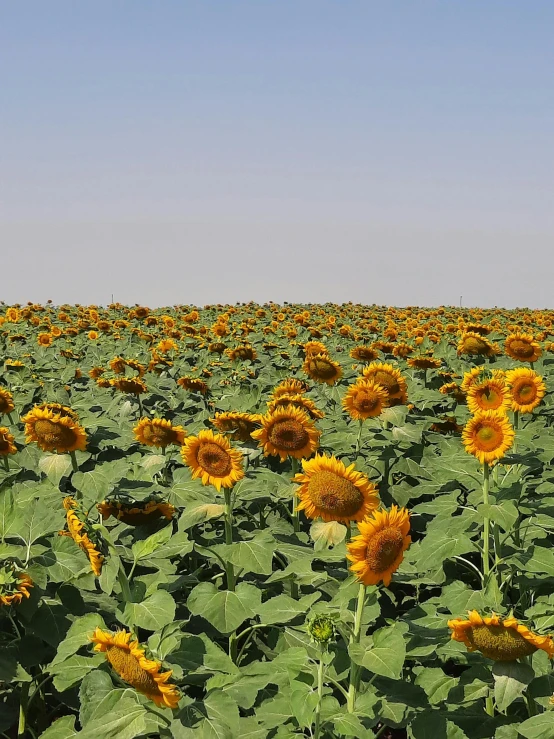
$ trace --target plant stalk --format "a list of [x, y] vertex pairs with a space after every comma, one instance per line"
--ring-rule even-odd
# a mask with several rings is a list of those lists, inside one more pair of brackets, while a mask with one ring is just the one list
[[70, 451], [70, 455], [72, 466], [73, 473], [74, 472], [78, 472], [79, 470], [79, 466], [77, 460], [76, 455], [74, 451]]
[[[484, 518], [483, 535], [483, 573], [486, 579], [490, 572], [489, 548], [490, 542], [490, 520], [487, 513]], [[483, 501], [485, 505], [489, 506], [489, 491], [490, 487], [489, 470], [489, 466], [487, 462], [483, 462], [483, 484], [482, 488], [483, 494]]]
[[[365, 601], [366, 586], [361, 582], [359, 588], [355, 616], [354, 629], [350, 641], [351, 644], [358, 644], [360, 640], [361, 626]], [[350, 674], [348, 694], [347, 709], [349, 713], [354, 712], [355, 708], [356, 696], [359, 684], [361, 669], [351, 658]]]
[[315, 720], [314, 739], [319, 739], [321, 728], [321, 706], [323, 694], [323, 675], [324, 673], [323, 650], [319, 657], [317, 680], [317, 692], [318, 700], [315, 712]]

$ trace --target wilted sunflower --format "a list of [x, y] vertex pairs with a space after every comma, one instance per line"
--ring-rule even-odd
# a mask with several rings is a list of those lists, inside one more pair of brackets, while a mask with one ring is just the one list
[[324, 412], [318, 409], [314, 402], [309, 398], [302, 394], [282, 394], [268, 402], [268, 412], [270, 413], [274, 412], [277, 408], [286, 406], [287, 405], [292, 405], [308, 413], [309, 416], [313, 419], [320, 419], [324, 417]]
[[276, 386], [272, 393], [273, 398], [276, 399], [283, 395], [292, 394], [303, 394], [308, 388], [304, 381], [294, 378], [290, 378], [284, 380]]
[[225, 343], [221, 342], [213, 342], [208, 345], [208, 351], [211, 353], [223, 354], [227, 347]]
[[330, 385], [334, 384], [342, 377], [342, 369], [339, 364], [333, 361], [327, 354], [320, 353], [318, 354], [308, 354], [303, 365], [303, 370], [312, 380]]
[[63, 453], [86, 449], [87, 438], [84, 429], [72, 416], [54, 412], [47, 407], [43, 408], [37, 406], [21, 419], [25, 424], [26, 443], [35, 442], [43, 451]]
[[176, 708], [181, 697], [178, 688], [173, 684], [167, 682], [173, 671], [160, 672], [161, 662], [146, 659], [144, 649], [140, 648], [138, 641], [131, 641], [132, 634], [124, 630], [113, 634], [103, 631], [98, 626], [90, 640], [95, 644], [94, 651], [105, 653], [108, 661], [120, 678], [151, 700], [158, 706], [163, 707]]
[[358, 523], [359, 535], [354, 537], [347, 545], [347, 557], [352, 563], [350, 569], [364, 585], [374, 585], [381, 581], [388, 587], [392, 578], [392, 574], [397, 570], [403, 559], [403, 553], [410, 546], [411, 538], [408, 534], [410, 529], [409, 514], [407, 510], [393, 505], [390, 511], [374, 511], [372, 516]]
[[21, 603], [23, 597], [30, 598], [29, 588], [33, 588], [33, 582], [27, 573], [20, 571], [19, 572], [12, 566], [7, 565], [0, 568], [0, 605], [7, 606], [16, 605]]
[[17, 448], [15, 444], [15, 439], [8, 428], [0, 426], [0, 456], [6, 456], [17, 452]]
[[380, 384], [368, 379], [361, 379], [349, 386], [345, 396], [342, 402], [343, 406], [354, 420], [365, 420], [371, 417], [376, 417], [380, 415], [385, 407], [389, 406], [389, 396], [386, 390]]
[[506, 373], [506, 379], [510, 390], [511, 398], [511, 405], [513, 410], [520, 413], [531, 413], [540, 403], [546, 392], [546, 387], [542, 377], [529, 368], [517, 368]]
[[15, 408], [13, 401], [13, 397], [11, 393], [7, 390], [0, 388], [0, 415], [6, 415], [11, 413]]
[[320, 432], [316, 428], [307, 413], [294, 406], [286, 406], [264, 416], [261, 420], [262, 428], [252, 433], [252, 438], [258, 441], [259, 446], [263, 448], [264, 456], [274, 455], [280, 457], [281, 461], [285, 461], [289, 456], [298, 459], [310, 457], [318, 448]]
[[541, 356], [542, 352], [540, 345], [534, 340], [533, 335], [516, 332], [508, 336], [505, 341], [505, 353], [514, 360], [531, 363], [536, 361]]
[[186, 434], [185, 430], [181, 425], [173, 426], [170, 421], [163, 419], [142, 417], [133, 430], [135, 436], [138, 441], [148, 446], [164, 448], [171, 444], [175, 444], [182, 445]]
[[466, 423], [462, 434], [462, 438], [466, 451], [476, 457], [482, 464], [486, 463], [491, 464], [502, 458], [512, 445], [514, 440], [514, 432], [505, 414], [489, 411], [485, 411], [477, 414]]
[[251, 442], [251, 434], [259, 424], [262, 418], [261, 414], [256, 414], [237, 412], [217, 412], [211, 422], [220, 432], [228, 434], [233, 441]]
[[554, 642], [551, 636], [543, 636], [536, 634], [520, 623], [514, 617], [502, 618], [493, 613], [490, 617], [483, 617], [475, 609], [468, 614], [468, 620], [456, 619], [448, 621], [448, 626], [452, 631], [451, 639], [464, 643], [470, 652], [479, 651], [486, 657], [495, 661], [513, 661], [529, 655], [540, 649], [546, 652], [549, 658], [554, 658]]
[[310, 460], [302, 460], [303, 473], [298, 473], [292, 481], [301, 485], [296, 492], [300, 501], [297, 510], [303, 510], [309, 519], [322, 518], [325, 522], [334, 521], [348, 523], [353, 520], [360, 521], [379, 505], [377, 488], [367, 477], [354, 469], [354, 463], [345, 468], [345, 464], [333, 456], [317, 455]]
[[463, 333], [457, 347], [457, 352], [459, 356], [463, 355], [476, 356], [494, 356], [497, 352], [496, 347], [487, 339], [475, 332], [468, 331]]
[[361, 345], [353, 348], [350, 352], [350, 356], [354, 359], [364, 362], [370, 362], [376, 360], [379, 356], [378, 351], [369, 346]]
[[[132, 378], [126, 377], [119, 377], [114, 379], [109, 380], [109, 384], [113, 387], [122, 392], [134, 395], [139, 395], [147, 392], [147, 387], [144, 381], [137, 377]], [[102, 378], [100, 378], [97, 382], [100, 386]]]
[[407, 389], [406, 382], [398, 369], [387, 363], [377, 362], [373, 362], [363, 370], [363, 377], [380, 385], [386, 390], [389, 398], [389, 405], [393, 406], [407, 403]]
[[173, 517], [175, 510], [174, 506], [167, 502], [155, 497], [142, 501], [138, 501], [131, 499], [110, 498], [101, 502], [97, 507], [102, 516], [103, 521], [107, 519], [111, 516], [128, 525], [135, 526], [148, 524], [163, 517], [169, 520]]
[[510, 398], [508, 390], [503, 379], [485, 379], [484, 381], [478, 382], [474, 382], [469, 388], [467, 395], [467, 404], [469, 409], [472, 413], [476, 413], [489, 410], [501, 413], [506, 413], [510, 406]]
[[[99, 547], [100, 543], [98, 539], [98, 534], [85, 524], [85, 515], [81, 513], [77, 502], [72, 496], [67, 496], [63, 501], [63, 505], [66, 511], [66, 515], [67, 531], [59, 531], [60, 535], [71, 537], [78, 546], [84, 551], [88, 558], [93, 572], [96, 576], [100, 576], [104, 559]], [[98, 541], [93, 541], [92, 537]]]
[[193, 392], [197, 392], [204, 395], [208, 392], [208, 387], [207, 383], [200, 379], [188, 376], [178, 378], [177, 384], [186, 390]]
[[240, 452], [232, 448], [228, 438], [221, 434], [215, 434], [210, 430], [203, 429], [199, 431], [198, 436], [191, 436], [187, 437], [181, 450], [181, 454], [184, 462], [191, 469], [193, 478], [201, 477], [203, 485], [213, 484], [219, 493], [221, 487], [230, 488], [238, 481], [244, 477], [243, 458]]
[[463, 430], [463, 426], [457, 424], [455, 417], [447, 417], [440, 421], [436, 421], [436, 422], [432, 424], [429, 430], [432, 432], [439, 433], [444, 435], [451, 434], [458, 434]]

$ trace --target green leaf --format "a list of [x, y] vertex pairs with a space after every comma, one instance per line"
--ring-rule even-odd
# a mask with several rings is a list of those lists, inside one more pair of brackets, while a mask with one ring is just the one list
[[78, 490], [83, 493], [86, 499], [92, 503], [99, 503], [104, 499], [110, 490], [111, 484], [108, 478], [100, 466], [92, 471], [74, 473], [71, 479], [72, 485]]
[[38, 466], [41, 472], [43, 472], [53, 484], [57, 486], [62, 478], [70, 471], [72, 464], [69, 455], [63, 454], [45, 454], [39, 459]]
[[464, 554], [473, 550], [474, 546], [470, 539], [462, 533], [434, 532], [426, 537], [421, 543], [417, 564], [421, 570], [431, 570], [442, 566], [445, 560], [454, 556]]
[[75, 728], [75, 716], [71, 715], [72, 716], [64, 716], [54, 721], [55, 722], [40, 735], [39, 739], [71, 739], [77, 736], [78, 732]]
[[13, 494], [12, 490], [8, 488], [0, 492], [0, 539], [8, 538], [15, 535], [20, 523], [21, 517], [14, 504]]
[[441, 668], [424, 668], [418, 673], [415, 684], [423, 688], [428, 697], [430, 703], [435, 705], [447, 700], [448, 695], [451, 689], [457, 685], [458, 679], [446, 675]]
[[252, 539], [248, 541], [239, 542], [229, 545], [223, 545], [215, 548], [218, 553], [223, 555], [223, 558], [232, 563], [236, 568], [240, 568], [247, 572], [253, 572], [259, 574], [270, 575], [272, 572], [272, 564], [273, 552], [275, 548], [275, 542], [270, 533], [262, 532]]
[[43, 561], [46, 565], [49, 580], [56, 582], [70, 582], [83, 573], [90, 571], [90, 564], [85, 554], [71, 538], [67, 537], [54, 537], [50, 551], [45, 554]]
[[132, 547], [133, 556], [136, 561], [151, 555], [160, 547], [164, 544], [168, 542], [172, 534], [172, 527], [168, 525], [153, 534], [146, 539], [135, 542]]
[[86, 674], [97, 667], [105, 661], [105, 656], [102, 654], [95, 654], [89, 657], [74, 655], [62, 662], [50, 667], [49, 671], [54, 677], [53, 683], [56, 690], [62, 692], [75, 685], [81, 681]]
[[204, 701], [204, 703], [209, 719], [220, 721], [230, 729], [233, 736], [239, 736], [239, 711], [236, 702], [228, 695], [218, 690], [209, 692]]
[[187, 606], [193, 615], [201, 616], [211, 623], [220, 633], [229, 633], [235, 630], [242, 623], [256, 614], [260, 605], [261, 593], [255, 586], [245, 583], [240, 583], [234, 592], [226, 590], [219, 590], [211, 583], [201, 583], [192, 590], [187, 601]]
[[546, 712], [532, 717], [523, 722], [518, 728], [519, 733], [526, 739], [551, 739], [554, 735], [554, 712]]
[[301, 727], [309, 727], [313, 722], [313, 718], [318, 699], [317, 691], [305, 683], [298, 680], [291, 680], [291, 692], [290, 703], [294, 715]]
[[313, 593], [303, 598], [299, 601], [293, 599], [286, 594], [282, 594], [269, 599], [258, 607], [257, 614], [263, 623], [269, 624], [286, 623], [290, 621], [298, 616], [307, 612], [318, 597], [319, 593]]
[[406, 652], [406, 647], [402, 631], [404, 627], [398, 623], [379, 629], [373, 635], [373, 645], [365, 651], [360, 645], [351, 645], [349, 651], [355, 661], [360, 660], [360, 664], [375, 674], [397, 680], [401, 678]]
[[520, 697], [535, 675], [534, 670], [528, 665], [513, 661], [511, 662], [495, 662], [492, 669], [494, 680], [494, 696], [498, 709], [503, 712], [510, 706], [513, 701]]
[[144, 707], [130, 697], [120, 699], [115, 707], [108, 713], [92, 719], [79, 734], [79, 739], [131, 739], [145, 732], [147, 712]]
[[60, 529], [63, 523], [64, 516], [61, 510], [53, 509], [42, 500], [38, 500], [35, 504], [29, 507], [25, 513], [21, 529], [18, 533], [25, 542], [29, 546], [43, 536], [44, 536]]
[[96, 627], [106, 628], [104, 621], [100, 615], [95, 613], [88, 613], [74, 621], [69, 629], [65, 638], [58, 646], [56, 655], [49, 666], [50, 670], [56, 665], [76, 653], [80, 647], [87, 645], [91, 645], [90, 638]]
[[122, 611], [118, 609], [118, 616], [122, 622], [128, 626], [136, 626], [151, 631], [155, 631], [172, 622], [175, 616], [176, 606], [174, 599], [166, 590], [157, 590], [154, 594], [139, 603], [127, 603]]
[[80, 722], [83, 727], [94, 717], [95, 710], [103, 699], [114, 692], [114, 687], [110, 676], [105, 672], [101, 670], [95, 670], [88, 673], [83, 679], [79, 690], [80, 710], [79, 718]]

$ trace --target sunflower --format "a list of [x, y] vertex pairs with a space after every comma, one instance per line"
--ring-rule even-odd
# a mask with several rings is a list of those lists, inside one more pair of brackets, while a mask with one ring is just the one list
[[[131, 378], [125, 377], [121, 377], [109, 380], [110, 386], [114, 387], [121, 392], [122, 392], [134, 395], [139, 395], [147, 392], [147, 387], [144, 381], [137, 377]], [[97, 382], [100, 386], [102, 378], [100, 378]]]
[[138, 501], [131, 499], [120, 500], [116, 498], [110, 498], [101, 502], [97, 507], [104, 521], [111, 516], [124, 523], [132, 526], [145, 525], [164, 517], [170, 521], [175, 512], [174, 506], [169, 503], [155, 497], [142, 501]]
[[302, 348], [305, 356], [321, 354], [328, 356], [328, 351], [326, 346], [322, 343], [318, 341], [309, 341], [304, 344]]
[[354, 420], [366, 420], [367, 418], [379, 416], [383, 410], [389, 403], [389, 397], [385, 388], [372, 380], [362, 379], [354, 383], [349, 387], [345, 396], [342, 402], [343, 407]]
[[513, 444], [514, 438], [514, 432], [505, 414], [489, 410], [478, 413], [467, 422], [462, 433], [462, 438], [466, 451], [476, 457], [482, 464], [487, 463], [492, 464], [503, 457]]
[[351, 520], [360, 521], [379, 505], [376, 486], [361, 473], [354, 470], [354, 463], [347, 467], [333, 456], [317, 455], [310, 460], [302, 460], [303, 473], [297, 474], [292, 481], [301, 484], [297, 491], [300, 502], [296, 510], [303, 510], [309, 519], [320, 518], [327, 522], [336, 521], [348, 524]]
[[223, 354], [225, 351], [227, 347], [225, 343], [221, 342], [213, 342], [208, 345], [208, 351], [211, 353]]
[[0, 415], [6, 415], [11, 413], [15, 408], [13, 401], [13, 397], [11, 393], [7, 390], [0, 388]]
[[19, 322], [21, 318], [21, 312], [16, 307], [11, 307], [6, 310], [6, 316], [5, 316], [7, 321], [13, 323]]
[[441, 360], [436, 359], [430, 356], [421, 355], [411, 358], [407, 360], [407, 364], [411, 367], [417, 369], [438, 369], [442, 364]]
[[413, 353], [414, 349], [412, 346], [406, 343], [400, 343], [395, 345], [392, 352], [395, 357], [404, 358]]
[[373, 362], [363, 370], [363, 377], [380, 385], [386, 390], [389, 398], [389, 405], [393, 406], [407, 403], [407, 389], [406, 382], [398, 369], [387, 363], [377, 362]]
[[273, 398], [276, 399], [283, 395], [301, 394], [305, 392], [308, 388], [304, 381], [293, 378], [289, 378], [284, 380], [275, 387], [272, 394]]
[[204, 395], [208, 392], [208, 387], [207, 383], [200, 379], [188, 376], [178, 378], [177, 384], [186, 390], [193, 392], [197, 392]]
[[[91, 529], [85, 522], [82, 517], [83, 516], [75, 499], [68, 495], [63, 501], [63, 505], [66, 511], [66, 521], [68, 531], [60, 531], [60, 535], [71, 537], [78, 546], [84, 551], [88, 558], [93, 572], [96, 576], [100, 576], [104, 559], [99, 547], [98, 534]], [[93, 541], [91, 537], [95, 538], [98, 541]]]
[[20, 604], [24, 598], [30, 598], [29, 588], [33, 588], [33, 582], [27, 573], [23, 572], [18, 572], [11, 566], [0, 567], [0, 605], [7, 606]]
[[195, 436], [186, 437], [181, 453], [184, 463], [191, 468], [193, 479], [201, 477], [203, 485], [213, 484], [219, 493], [221, 487], [230, 488], [238, 481], [244, 477], [242, 454], [236, 450], [232, 449], [231, 445], [227, 437], [221, 434], [215, 434], [210, 430], [203, 429]]
[[108, 661], [120, 678], [151, 700], [158, 706], [163, 707], [176, 708], [181, 697], [178, 688], [174, 685], [167, 682], [173, 671], [160, 672], [161, 663], [146, 658], [144, 649], [140, 648], [138, 641], [131, 641], [132, 634], [124, 630], [111, 634], [96, 627], [93, 635], [89, 640], [95, 644], [94, 651], [99, 652], [104, 652]]
[[154, 418], [141, 418], [133, 430], [136, 439], [143, 444], [154, 447], [164, 448], [171, 444], [175, 444], [182, 445], [186, 434], [185, 430], [181, 425], [173, 426], [169, 420]]
[[248, 360], [253, 361], [257, 358], [257, 354], [255, 350], [252, 346], [248, 345], [240, 345], [235, 348], [226, 350], [225, 352], [231, 361]]
[[49, 346], [52, 344], [53, 338], [51, 334], [49, 333], [39, 333], [37, 339], [37, 343], [41, 346]]
[[481, 366], [472, 368], [470, 371], [465, 373], [461, 384], [461, 388], [466, 394], [473, 384], [478, 384], [485, 380], [492, 379], [501, 382], [505, 382], [505, 372], [502, 370], [489, 370], [487, 367]]
[[264, 456], [274, 455], [280, 457], [281, 461], [285, 461], [288, 456], [299, 459], [311, 456], [318, 449], [320, 432], [316, 428], [306, 412], [294, 406], [289, 405], [267, 414], [261, 418], [262, 428], [252, 433], [251, 437], [258, 441], [259, 447], [263, 448]]
[[412, 539], [408, 535], [410, 529], [409, 514], [407, 510], [393, 505], [389, 512], [382, 510], [373, 512], [372, 516], [358, 523], [359, 535], [354, 537], [347, 545], [347, 558], [353, 563], [349, 568], [364, 585], [374, 585], [381, 581], [388, 587], [393, 574], [399, 567], [403, 559], [403, 554], [410, 544]]
[[465, 331], [462, 335], [457, 347], [457, 352], [459, 356], [463, 355], [476, 356], [493, 356], [497, 353], [497, 349], [490, 341], [479, 334], [471, 331]]
[[0, 426], [0, 456], [6, 456], [17, 452], [17, 448], [15, 444], [15, 439], [8, 428]]
[[501, 413], [506, 413], [510, 406], [510, 396], [503, 379], [487, 379], [479, 383], [475, 382], [470, 386], [467, 395], [467, 404], [469, 409], [472, 413], [476, 413], [489, 410]]
[[257, 425], [260, 423], [262, 416], [259, 414], [255, 414], [239, 412], [217, 412], [211, 422], [220, 432], [229, 434], [230, 438], [235, 441], [251, 442], [251, 432], [255, 430]]
[[309, 416], [313, 419], [320, 419], [324, 418], [324, 412], [318, 409], [314, 402], [309, 398], [301, 394], [282, 394], [267, 403], [268, 409], [268, 413], [273, 413], [277, 408], [286, 406], [287, 405], [292, 405], [308, 413]]
[[362, 345], [353, 348], [350, 352], [350, 357], [359, 361], [366, 362], [370, 362], [376, 360], [379, 356], [377, 351], [371, 347]]
[[316, 354], [308, 354], [303, 365], [303, 370], [312, 380], [330, 385], [334, 384], [342, 377], [342, 370], [339, 364], [334, 362], [327, 354], [320, 353]]
[[441, 394], [453, 396], [457, 403], [462, 404], [466, 404], [466, 395], [460, 386], [455, 382], [451, 382], [443, 385], [438, 389]]
[[62, 404], [56, 403], [44, 403], [34, 407], [44, 411], [49, 411], [64, 417], [68, 417], [77, 422], [79, 419], [78, 414], [69, 407]]
[[542, 377], [529, 368], [517, 368], [506, 373], [506, 379], [511, 395], [511, 405], [513, 410], [520, 413], [531, 413], [540, 403], [546, 392], [546, 387]]
[[495, 661], [513, 661], [532, 654], [540, 649], [546, 652], [549, 658], [554, 658], [554, 642], [551, 636], [542, 636], [534, 633], [524, 625], [519, 623], [514, 617], [502, 618], [493, 613], [490, 617], [483, 617], [476, 611], [469, 612], [467, 620], [455, 619], [448, 621], [448, 626], [452, 631], [451, 639], [464, 643], [470, 652], [479, 651], [486, 657]]
[[444, 435], [451, 434], [458, 434], [463, 430], [463, 426], [457, 424], [455, 417], [447, 417], [440, 421], [437, 421], [431, 425], [429, 430], [432, 432], [439, 433]]
[[84, 428], [70, 416], [54, 412], [48, 408], [41, 408], [37, 406], [21, 419], [25, 424], [26, 443], [36, 442], [43, 451], [63, 453], [86, 449], [87, 438]]
[[534, 340], [533, 335], [516, 332], [506, 337], [505, 344], [505, 352], [508, 356], [517, 361], [533, 363], [541, 356], [542, 352], [540, 345]]

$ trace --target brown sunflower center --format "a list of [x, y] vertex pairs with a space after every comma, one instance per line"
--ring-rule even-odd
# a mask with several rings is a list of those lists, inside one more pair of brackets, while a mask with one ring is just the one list
[[370, 570], [376, 573], [380, 573], [385, 571], [392, 566], [395, 561], [402, 551], [403, 543], [403, 537], [402, 533], [399, 529], [392, 527], [388, 527], [383, 529], [376, 534], [369, 540], [366, 552], [366, 560]]
[[36, 435], [42, 443], [54, 449], [59, 450], [73, 445], [76, 439], [75, 432], [70, 428], [64, 425], [48, 419], [38, 419], [35, 423], [34, 427]]
[[400, 386], [397, 378], [387, 372], [382, 370], [377, 370], [373, 375], [372, 379], [377, 383], [383, 386], [391, 396], [400, 393]]
[[463, 348], [464, 352], [471, 354], [477, 354], [486, 353], [488, 349], [488, 343], [482, 339], [475, 337], [466, 337], [463, 342]]
[[537, 388], [533, 383], [525, 381], [521, 381], [512, 387], [512, 394], [517, 403], [520, 400], [524, 401], [527, 403], [531, 402], [535, 400], [537, 396]]
[[118, 646], [110, 645], [106, 647], [106, 655], [108, 660], [114, 669], [122, 679], [134, 687], [140, 692], [146, 695], [158, 695], [160, 692], [157, 684], [151, 674], [141, 667], [137, 658], [132, 655], [127, 649]]
[[534, 653], [538, 649], [533, 644], [529, 642], [515, 629], [503, 626], [491, 626], [483, 625], [481, 626], [473, 626], [468, 632], [468, 636], [473, 645], [485, 656], [496, 661], [511, 661]]
[[325, 379], [330, 379], [336, 376], [337, 371], [334, 365], [329, 361], [324, 358], [311, 358], [309, 364], [310, 370], [313, 376]]
[[381, 401], [378, 395], [374, 392], [362, 388], [357, 391], [352, 400], [354, 408], [360, 412], [365, 413], [369, 413], [377, 409], [380, 405]]
[[534, 349], [531, 343], [523, 340], [518, 339], [510, 342], [510, 349], [516, 356], [521, 357], [526, 359], [534, 355]]
[[8, 439], [4, 434], [0, 433], [0, 453], [8, 453], [10, 449], [10, 443]]
[[269, 441], [279, 450], [290, 451], [300, 451], [309, 441], [309, 436], [307, 431], [301, 423], [293, 419], [289, 419], [275, 422], [272, 426], [268, 436]]
[[11, 407], [9, 401], [5, 398], [1, 396], [0, 397], [0, 414], [5, 414], [10, 412], [11, 411]]
[[320, 470], [312, 475], [308, 484], [309, 496], [314, 505], [321, 509], [326, 513], [342, 517], [350, 517], [358, 513], [363, 503], [363, 496], [359, 489], [350, 481], [340, 475], [328, 470]]
[[503, 440], [503, 436], [502, 431], [494, 426], [486, 424], [481, 424], [476, 428], [475, 439], [476, 446], [482, 451], [494, 451], [500, 446]]
[[230, 456], [226, 450], [217, 444], [213, 442], [206, 441], [201, 443], [198, 449], [197, 456], [198, 464], [209, 474], [215, 477], [225, 477], [231, 472], [232, 466], [232, 461]]
[[146, 441], [156, 446], [163, 447], [167, 446], [175, 441], [175, 433], [172, 428], [164, 427], [150, 424], [143, 427], [143, 436]]
[[497, 390], [491, 387], [481, 388], [478, 394], [478, 400], [480, 407], [488, 409], [497, 409], [502, 405], [503, 397]]

